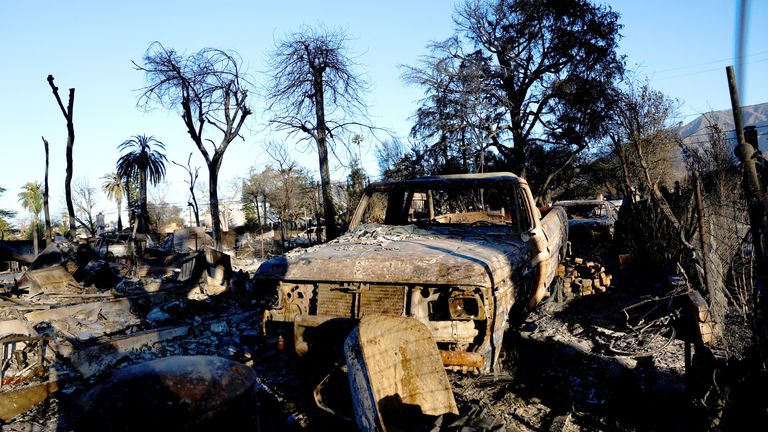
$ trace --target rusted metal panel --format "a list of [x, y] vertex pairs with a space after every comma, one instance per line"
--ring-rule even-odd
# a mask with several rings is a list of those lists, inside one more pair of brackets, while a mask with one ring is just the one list
[[49, 395], [59, 390], [59, 383], [56, 381], [51, 381], [40, 384], [17, 388], [7, 392], [0, 393], [0, 420], [7, 422], [11, 420], [18, 415], [27, 411], [46, 399]]
[[360, 316], [365, 316], [375, 314], [398, 316], [403, 315], [405, 307], [406, 288], [402, 286], [393, 286], [371, 285], [361, 295], [362, 299], [360, 307]]
[[318, 287], [317, 302], [317, 313], [320, 315], [325, 315], [337, 317], [344, 317], [351, 318], [356, 316], [354, 309], [355, 300], [354, 293], [338, 287], [322, 284]]
[[317, 291], [317, 314], [337, 317], [356, 318], [372, 314], [400, 316], [404, 314], [405, 308], [406, 287], [374, 284], [360, 287], [350, 286], [337, 286], [325, 284], [320, 284]]
[[485, 358], [481, 353], [474, 352], [454, 351], [440, 350], [439, 352], [443, 366], [455, 366], [480, 369], [484, 368]]
[[401, 317], [370, 316], [361, 319], [360, 324], [345, 341], [345, 357], [349, 372], [350, 385], [353, 396], [353, 404], [358, 427], [364, 431], [376, 431], [397, 430], [404, 411], [417, 406], [422, 414], [437, 416], [448, 413], [458, 414], [458, 410], [438, 351], [429, 329], [416, 319]]
[[62, 266], [58, 265], [36, 270], [29, 270], [23, 275], [19, 282], [19, 287], [23, 289], [28, 289], [31, 296], [38, 293], [51, 294], [62, 294], [82, 291], [82, 287], [77, 282], [71, 274]]

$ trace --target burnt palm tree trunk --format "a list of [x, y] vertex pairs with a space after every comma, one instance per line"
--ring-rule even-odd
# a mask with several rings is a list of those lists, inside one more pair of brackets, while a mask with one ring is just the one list
[[117, 202], [117, 214], [118, 218], [117, 223], [117, 229], [120, 233], [123, 229], [121, 215], [121, 213], [122, 199], [118, 199]]

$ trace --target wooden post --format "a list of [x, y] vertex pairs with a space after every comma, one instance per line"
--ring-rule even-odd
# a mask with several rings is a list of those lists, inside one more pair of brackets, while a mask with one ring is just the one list
[[704, 226], [705, 228], [704, 219], [701, 185], [701, 181], [698, 171], [693, 171], [694, 189], [696, 200], [696, 204], [700, 245], [701, 249], [704, 284], [708, 294], [712, 297], [711, 289], [709, 281], [708, 262], [708, 254], [706, 248]]

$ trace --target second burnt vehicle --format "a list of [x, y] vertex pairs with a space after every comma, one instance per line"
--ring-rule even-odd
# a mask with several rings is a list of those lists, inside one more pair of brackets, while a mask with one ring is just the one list
[[494, 173], [433, 176], [409, 180], [372, 183], [366, 190], [345, 234], [327, 243], [264, 262], [254, 275], [256, 289], [271, 293], [271, 304], [265, 312], [265, 323], [271, 321], [293, 323], [295, 350], [301, 355], [327, 343], [312, 339], [310, 330], [330, 322], [353, 320], [372, 314], [414, 317], [428, 326], [437, 343], [444, 366], [488, 372], [497, 369], [502, 340], [515, 301], [523, 309], [534, 306], [547, 296], [558, 264], [565, 254], [568, 234], [566, 212], [559, 206], [540, 211], [536, 206], [527, 182], [512, 173]]
[[614, 235], [614, 227], [617, 217], [614, 205], [608, 201], [602, 200], [584, 199], [586, 200], [577, 200], [557, 201], [554, 205], [563, 207], [568, 215], [569, 237], [575, 255], [596, 255], [612, 243]]

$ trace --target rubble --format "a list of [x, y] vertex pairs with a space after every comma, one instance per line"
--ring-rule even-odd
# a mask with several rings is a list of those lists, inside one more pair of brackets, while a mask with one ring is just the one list
[[556, 274], [562, 279], [562, 293], [566, 299], [571, 299], [577, 296], [583, 296], [595, 294], [605, 293], [607, 289], [612, 287], [613, 280], [613, 276], [607, 272], [605, 267], [598, 262], [588, 261], [578, 257], [570, 257], [558, 265]]
[[[509, 329], [500, 354], [500, 370], [486, 374], [467, 373], [481, 368], [476, 358], [457, 350], [443, 349], [410, 318], [366, 315], [352, 335], [346, 352], [327, 344], [328, 360], [317, 355], [295, 356], [296, 340], [286, 332], [262, 333], [265, 300], [244, 271], [253, 260], [233, 258], [209, 249], [115, 264], [62, 252], [61, 259], [51, 259], [46, 267], [29, 270], [25, 288], [9, 287], [0, 300], [0, 341], [17, 344], [4, 359], [0, 389], [0, 420], [2, 432], [75, 430], [134, 412], [134, 417], [112, 422], [114, 428], [145, 420], [154, 409], [169, 415], [153, 425], [171, 430], [203, 424], [182, 422], [210, 414], [218, 428], [245, 413], [256, 430], [355, 430], [361, 419], [388, 430], [477, 431], [517, 430], [521, 431], [634, 430], [657, 429], [645, 412], [674, 417], [684, 410], [685, 372], [685, 342], [675, 339], [664, 351], [640, 358], [611, 352], [611, 341], [628, 333], [622, 309], [638, 300], [638, 294], [627, 288], [616, 288], [616, 280], [599, 262], [570, 258], [554, 271], [560, 288], [519, 327]], [[363, 231], [363, 239], [389, 249], [409, 231]], [[178, 357], [209, 356], [214, 374], [197, 379]], [[190, 403], [181, 410], [179, 393], [164, 391], [176, 385], [192, 391]], [[705, 324], [706, 311], [696, 298], [684, 304]], [[100, 272], [114, 276], [114, 284], [94, 282]], [[335, 336], [344, 340], [351, 326], [335, 328]], [[681, 429], [685, 420], [683, 416], [662, 429]], [[244, 379], [222, 388], [230, 372]], [[242, 411], [237, 394], [247, 395], [249, 411]], [[129, 401], [133, 408], [120, 414], [119, 400]], [[173, 410], [161, 410], [170, 400]], [[58, 276], [45, 279], [46, 271]]]

